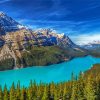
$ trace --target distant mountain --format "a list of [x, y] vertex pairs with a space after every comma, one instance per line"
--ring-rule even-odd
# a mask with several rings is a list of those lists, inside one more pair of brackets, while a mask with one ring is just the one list
[[62, 47], [66, 47], [64, 48], [69, 47], [73, 47], [73, 48], [77, 46], [72, 42], [70, 38], [63, 33], [59, 34], [54, 30], [50, 29], [40, 29], [38, 30], [33, 31], [33, 33], [37, 34], [37, 39], [43, 39], [44, 40], [42, 44], [41, 42], [41, 45], [46, 45], [45, 42], [46, 44], [47, 42], [47, 46], [50, 42], [52, 46], [52, 43], [54, 45], [58, 45]]
[[51, 29], [43, 29], [31, 30], [25, 27], [14, 20], [12, 18], [1, 12], [0, 15], [0, 70], [4, 70], [16, 68], [20, 68], [29, 66], [38, 65], [47, 65], [57, 63], [64, 61], [69, 60], [74, 57], [87, 55], [86, 54], [86, 51], [72, 42], [70, 38], [63, 33], [62, 34], [58, 34], [58, 33]]
[[6, 32], [10, 32], [18, 30], [22, 28], [24, 28], [24, 26], [20, 24], [7, 15], [5, 13], [1, 12], [0, 13], [0, 35], [2, 35], [6, 33]]
[[90, 50], [100, 49], [100, 41], [94, 41], [92, 42], [82, 46], [83, 47], [86, 49], [92, 49]]
[[100, 41], [94, 41], [85, 45], [82, 45], [81, 48], [86, 49], [89, 55], [95, 56], [96, 57], [100, 57]]

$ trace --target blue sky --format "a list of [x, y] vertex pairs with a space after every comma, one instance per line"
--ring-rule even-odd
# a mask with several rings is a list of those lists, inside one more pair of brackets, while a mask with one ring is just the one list
[[52, 28], [62, 33], [63, 32], [70, 36], [74, 42], [75, 41], [77, 43], [90, 42], [93, 40], [100, 40], [100, 0], [0, 0], [0, 11], [3, 11], [13, 18], [20, 22], [21, 23], [35, 29], [38, 28]]

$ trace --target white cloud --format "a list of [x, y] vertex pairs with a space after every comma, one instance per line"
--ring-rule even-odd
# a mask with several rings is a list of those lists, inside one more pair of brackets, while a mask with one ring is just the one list
[[80, 45], [89, 43], [95, 41], [93, 40], [98, 41], [99, 40], [100, 42], [100, 33], [95, 33], [97, 34], [88, 34], [80, 35], [70, 36], [70, 37], [76, 44]]

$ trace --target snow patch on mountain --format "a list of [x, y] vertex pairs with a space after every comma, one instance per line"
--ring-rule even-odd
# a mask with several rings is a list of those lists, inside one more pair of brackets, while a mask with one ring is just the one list
[[100, 48], [100, 41], [98, 40], [99, 41], [94, 41], [82, 46], [83, 47], [86, 49], [95, 49]]
[[7, 32], [15, 31], [20, 29], [25, 28], [25, 27], [17, 22], [7, 15], [5, 13], [1, 12], [0, 13], [0, 30], [1, 30], [0, 34], [5, 34]]

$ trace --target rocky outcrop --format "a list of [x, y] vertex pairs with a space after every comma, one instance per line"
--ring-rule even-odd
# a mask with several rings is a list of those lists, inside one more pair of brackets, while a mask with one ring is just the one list
[[6, 44], [1, 48], [0, 55], [0, 60], [3, 60], [13, 58], [15, 62], [14, 66], [15, 65], [16, 67], [16, 60], [17, 62], [16, 56], [13, 50], [10, 50], [8, 46]]

